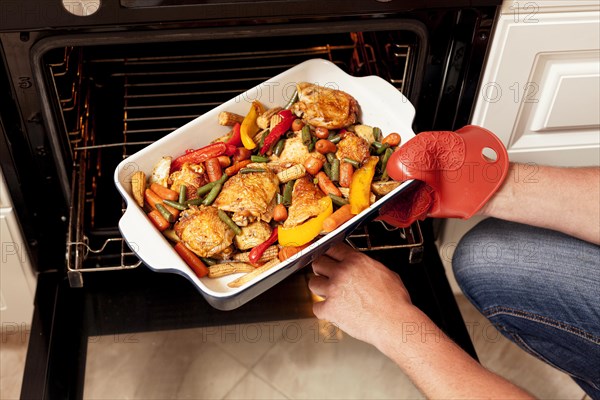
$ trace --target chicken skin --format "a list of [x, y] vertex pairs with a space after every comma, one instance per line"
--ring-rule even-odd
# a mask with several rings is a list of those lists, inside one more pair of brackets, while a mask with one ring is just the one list
[[241, 228], [242, 232], [241, 234], [234, 237], [234, 243], [238, 249], [243, 250], [247, 250], [259, 245], [268, 239], [272, 232], [272, 230], [269, 224], [263, 221], [257, 221], [252, 223], [245, 227]]
[[299, 130], [293, 137], [286, 139], [284, 147], [278, 159], [280, 164], [290, 166], [296, 164], [303, 164], [309, 156], [312, 156], [320, 159], [325, 160], [325, 156], [315, 151], [309, 153], [307, 146], [302, 142], [301, 133]]
[[222, 190], [214, 202], [214, 206], [222, 210], [234, 213], [232, 219], [238, 226], [247, 226], [249, 223], [258, 219], [265, 219], [262, 217], [269, 213], [272, 201], [279, 189], [279, 181], [276, 175], [264, 165], [264, 172], [238, 173], [228, 180], [224, 185]]
[[345, 92], [316, 85], [305, 82], [297, 83], [299, 101], [292, 106], [292, 111], [306, 123], [316, 127], [323, 127], [329, 129], [339, 129], [355, 123], [359, 109], [357, 101], [351, 96]]
[[307, 177], [296, 179], [292, 194], [292, 203], [288, 210], [288, 216], [283, 225], [285, 228], [293, 227], [302, 223], [312, 217], [316, 216], [322, 211], [319, 204], [319, 200], [324, 196], [323, 192]]
[[208, 183], [207, 175], [202, 165], [185, 163], [180, 170], [172, 173], [169, 177], [170, 188], [178, 193], [181, 185], [185, 185], [187, 190], [187, 199], [190, 200], [198, 197], [197, 192], [198, 188]]
[[343, 160], [343, 158], [348, 158], [357, 161], [362, 164], [363, 161], [370, 156], [369, 143], [364, 139], [354, 134], [346, 134], [346, 136], [338, 143], [337, 148], [336, 156], [339, 160]]
[[218, 208], [210, 206], [203, 206], [197, 207], [193, 206], [181, 213], [179, 220], [174, 226], [174, 230], [177, 235], [186, 246], [200, 257], [211, 257], [215, 256], [229, 248], [235, 235], [233, 230], [218, 217]]

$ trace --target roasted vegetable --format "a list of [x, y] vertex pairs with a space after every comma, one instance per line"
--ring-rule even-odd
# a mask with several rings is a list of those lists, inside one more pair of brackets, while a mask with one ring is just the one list
[[253, 102], [248, 113], [245, 117], [241, 125], [240, 132], [242, 143], [245, 148], [250, 150], [255, 149], [256, 145], [252, 137], [259, 131], [259, 127], [257, 124], [257, 120], [259, 116], [265, 111], [261, 103], [257, 101], [253, 101]]
[[370, 157], [364, 165], [354, 173], [350, 189], [350, 194], [349, 198], [352, 214], [358, 214], [370, 206], [370, 197], [371, 193], [370, 190], [371, 184], [379, 158], [377, 157]]
[[131, 180], [132, 190], [132, 194], [137, 204], [142, 208], [144, 204], [144, 193], [146, 185], [146, 174], [142, 171], [138, 171], [133, 174]]

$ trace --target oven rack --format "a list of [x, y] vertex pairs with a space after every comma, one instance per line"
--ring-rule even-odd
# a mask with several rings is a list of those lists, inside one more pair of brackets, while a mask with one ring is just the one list
[[[52, 78], [70, 151], [73, 156], [72, 190], [66, 255], [68, 276], [72, 287], [81, 287], [83, 283], [82, 273], [136, 268], [142, 263], [116, 230], [93, 237], [98, 211], [97, 197], [97, 188], [108, 163], [106, 152], [119, 151], [119, 161], [219, 104], [278, 73], [304, 60], [320, 57], [328, 59], [354, 75], [382, 75], [401, 91], [409, 90], [410, 82], [407, 78], [414, 67], [416, 55], [412, 45], [392, 42], [386, 44], [378, 54], [370, 42], [377, 43], [359, 32], [350, 34], [346, 43], [301, 43], [286, 49], [265, 46], [261, 49], [230, 51], [187, 52], [182, 54], [125, 56], [92, 51], [85, 48], [67, 47], [46, 64]], [[409, 262], [418, 262], [423, 248], [423, 239], [419, 223], [405, 229], [395, 229], [379, 221], [361, 227], [346, 239], [349, 244], [359, 251], [375, 251], [393, 249], [409, 249]], [[116, 89], [122, 93], [121, 133], [112, 128], [112, 136], [108, 139], [105, 131], [96, 127], [98, 94]]]

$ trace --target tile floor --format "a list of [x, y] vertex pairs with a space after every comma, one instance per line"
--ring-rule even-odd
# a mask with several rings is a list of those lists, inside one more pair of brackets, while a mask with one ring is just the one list
[[[219, 399], [412, 399], [423, 398], [398, 367], [371, 346], [352, 338], [325, 322], [313, 319], [232, 326], [90, 338], [88, 346], [88, 363], [86, 371], [85, 399], [196, 399], [200, 398]], [[528, 390], [538, 398], [551, 399], [583, 399], [583, 392], [568, 377], [525, 353], [502, 336], [460, 295], [458, 301], [482, 363], [489, 368]], [[19, 394], [26, 344], [24, 336], [6, 333], [2, 336], [0, 356], [1, 362], [0, 399], [17, 399]]]

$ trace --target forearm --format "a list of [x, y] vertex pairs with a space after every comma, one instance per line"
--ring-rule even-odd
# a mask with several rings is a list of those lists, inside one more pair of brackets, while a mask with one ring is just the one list
[[562, 168], [523, 164], [511, 164], [507, 178], [500, 189], [480, 211], [479, 214], [559, 231], [596, 244], [600, 244], [600, 168], [596, 167], [572, 168]]
[[445, 335], [429, 318], [416, 308], [411, 306], [400, 323], [391, 322], [384, 330], [386, 334], [379, 336], [374, 342], [377, 348], [398, 364], [419, 389], [429, 398], [466, 398], [470, 399], [481, 398], [532, 398], [529, 394], [501, 377], [490, 372], [473, 359]]

